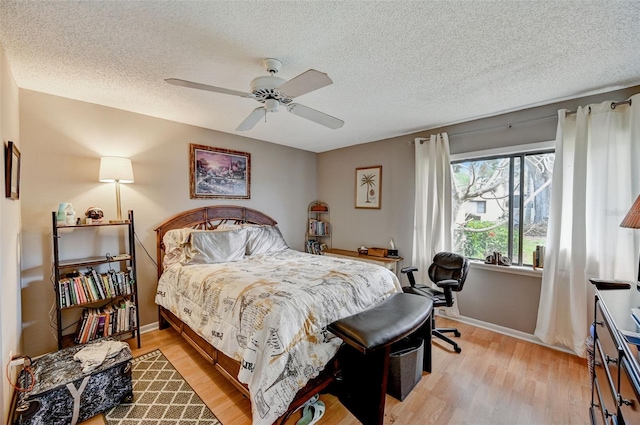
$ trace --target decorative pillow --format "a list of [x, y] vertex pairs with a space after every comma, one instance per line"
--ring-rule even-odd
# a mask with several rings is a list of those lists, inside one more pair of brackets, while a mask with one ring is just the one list
[[247, 229], [239, 229], [204, 231], [192, 231], [189, 236], [188, 242], [184, 245], [185, 258], [180, 262], [184, 265], [193, 264], [206, 264], [238, 261], [243, 259], [245, 255], [247, 239]]
[[163, 260], [163, 268], [167, 268], [174, 264], [181, 262], [184, 258], [184, 253], [183, 246], [187, 241], [190, 234], [195, 229], [186, 228], [181, 229], [174, 229], [166, 232], [163, 238], [164, 250], [165, 254]]
[[281, 251], [289, 248], [277, 226], [263, 225], [261, 226], [250, 226], [245, 228], [248, 232], [247, 248], [246, 255], [255, 255]]

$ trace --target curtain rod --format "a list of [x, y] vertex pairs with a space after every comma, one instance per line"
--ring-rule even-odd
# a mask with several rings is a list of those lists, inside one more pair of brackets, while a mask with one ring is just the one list
[[[511, 128], [515, 125], [545, 120], [557, 117], [557, 114], [535, 118], [517, 121], [507, 123], [485, 128], [466, 131], [455, 133], [448, 134], [449, 138], [466, 134], [473, 133], [483, 132], [503, 128]], [[420, 144], [423, 144], [424, 140], [420, 140]], [[415, 143], [411, 140], [410, 144], [412, 145]]]
[[[454, 133], [448, 135], [449, 138], [466, 134], [488, 131], [503, 128], [511, 128], [516, 125], [545, 120], [553, 118], [557, 118], [557, 114], [535, 118], [522, 120], [494, 126], [485, 128]], [[610, 106], [612, 110], [619, 106], [625, 104], [631, 105], [633, 100], [629, 99], [628, 100], [617, 102], [612, 102]], [[577, 111], [573, 110], [569, 110], [565, 115], [571, 115], [576, 113]], [[424, 144], [424, 140], [420, 140], [420, 144]], [[411, 140], [410, 145], [412, 145], [415, 143]]]
[[[614, 109], [618, 106], [625, 104], [631, 105], [632, 104], [632, 100], [630, 99], [627, 100], [618, 102], [611, 102], [610, 108], [613, 109]], [[577, 110], [570, 110], [566, 112], [567, 117], [569, 115], [571, 115], [577, 113]], [[591, 110], [589, 106], [589, 108], [589, 113]]]

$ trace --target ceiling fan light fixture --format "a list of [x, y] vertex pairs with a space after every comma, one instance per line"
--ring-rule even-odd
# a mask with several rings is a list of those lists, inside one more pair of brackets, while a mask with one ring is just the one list
[[276, 112], [279, 110], [279, 106], [280, 104], [278, 100], [274, 99], [266, 99], [264, 104], [265, 106], [266, 111], [271, 112]]

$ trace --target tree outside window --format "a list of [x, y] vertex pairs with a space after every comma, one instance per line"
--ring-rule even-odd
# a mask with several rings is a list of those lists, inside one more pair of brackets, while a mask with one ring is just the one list
[[489, 255], [496, 251], [511, 258], [513, 264], [530, 265], [536, 245], [545, 245], [550, 203], [552, 174], [555, 155], [552, 150], [534, 153], [525, 153], [487, 158], [459, 161], [452, 163], [453, 176], [455, 189], [452, 204], [454, 212], [454, 251], [470, 258], [483, 260]]

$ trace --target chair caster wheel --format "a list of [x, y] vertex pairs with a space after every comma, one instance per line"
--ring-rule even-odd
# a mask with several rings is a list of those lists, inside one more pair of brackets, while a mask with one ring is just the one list
[[454, 333], [455, 337], [460, 337], [461, 335], [462, 334], [458, 331], [455, 331]]
[[456, 353], [460, 353], [462, 351], [460, 347], [454, 347], [454, 349]]

